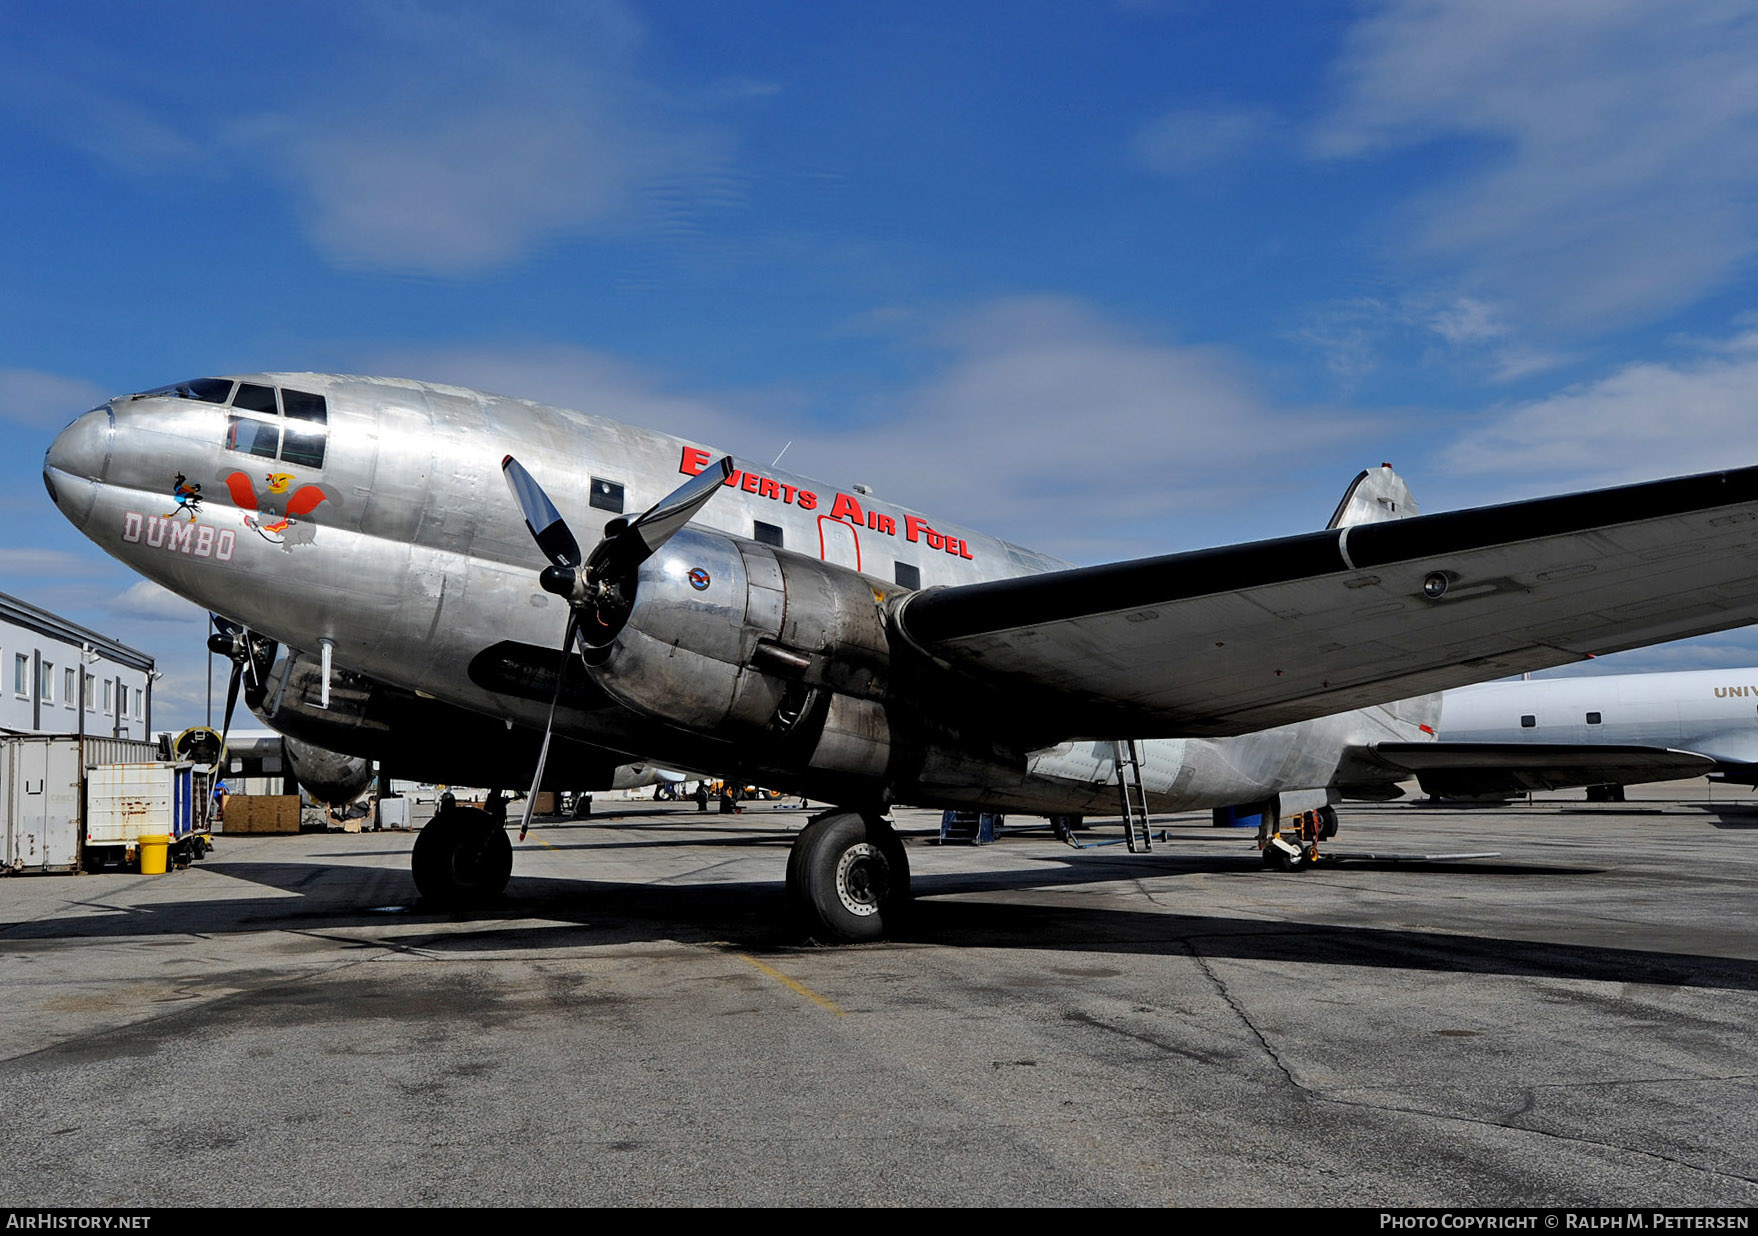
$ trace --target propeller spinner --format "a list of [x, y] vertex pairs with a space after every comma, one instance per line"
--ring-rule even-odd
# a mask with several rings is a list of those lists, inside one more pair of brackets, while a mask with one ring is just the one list
[[621, 628], [634, 602], [631, 590], [635, 569], [684, 527], [722, 486], [734, 469], [731, 456], [721, 458], [632, 521], [621, 516], [606, 522], [603, 537], [583, 561], [578, 542], [544, 489], [510, 454], [503, 458], [503, 474], [535, 542], [551, 564], [539, 574], [540, 587], [567, 600], [570, 608], [552, 698], [531, 790], [526, 802], [519, 838], [525, 840], [545, 769], [566, 660], [579, 633], [593, 646], [608, 642]]

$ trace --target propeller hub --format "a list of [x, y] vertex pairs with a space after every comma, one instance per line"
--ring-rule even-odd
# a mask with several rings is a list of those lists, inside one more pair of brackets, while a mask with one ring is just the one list
[[539, 584], [545, 591], [569, 600], [575, 600], [580, 581], [579, 572], [571, 567], [557, 566], [553, 565], [544, 569], [539, 576]]

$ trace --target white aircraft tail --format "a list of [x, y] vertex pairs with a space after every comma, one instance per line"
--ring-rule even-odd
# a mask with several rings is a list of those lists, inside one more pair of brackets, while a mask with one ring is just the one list
[[1406, 484], [1389, 464], [1383, 463], [1379, 468], [1362, 471], [1349, 487], [1327, 526], [1332, 529], [1417, 516], [1420, 511]]

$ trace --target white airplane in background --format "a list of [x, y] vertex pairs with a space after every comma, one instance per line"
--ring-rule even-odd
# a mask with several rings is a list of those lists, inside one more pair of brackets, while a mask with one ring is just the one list
[[1404, 758], [1428, 794], [1451, 798], [1504, 798], [1529, 791], [1588, 787], [1590, 798], [1617, 798], [1623, 785], [1704, 776], [1734, 784], [1758, 787], [1758, 668], [1603, 675], [1487, 683], [1444, 691], [1437, 729], [1441, 740], [1413, 751], [1382, 748], [1376, 753], [1395, 762]]
[[[1124, 810], [1131, 823], [1154, 812], [1262, 803], [1273, 816], [1324, 808], [1343, 790], [1383, 786], [1398, 773], [1375, 749], [1431, 739], [1441, 689], [1758, 621], [1758, 467], [1421, 517], [1389, 467], [1361, 475], [1325, 531], [1080, 569], [947, 521], [657, 432], [511, 398], [404, 380], [301, 372], [204, 378], [112, 400], [75, 419], [47, 450], [44, 481], [63, 515], [113, 557], [224, 618], [215, 637], [250, 675], [249, 703], [270, 726], [417, 779], [566, 788], [632, 759], [719, 772], [835, 805], [802, 829], [788, 861], [789, 899], [815, 936], [878, 938], [908, 900], [908, 857], [885, 815], [895, 803], [1060, 815]], [[499, 895], [513, 863], [497, 793], [489, 810], [442, 811], [416, 841], [413, 874], [425, 900], [444, 906]], [[603, 528], [588, 552], [573, 533]]]

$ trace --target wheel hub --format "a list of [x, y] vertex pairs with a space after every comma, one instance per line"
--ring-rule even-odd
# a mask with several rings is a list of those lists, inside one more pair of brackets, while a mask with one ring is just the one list
[[871, 916], [879, 912], [890, 885], [889, 865], [880, 849], [872, 844], [863, 842], [850, 847], [840, 855], [836, 870], [835, 886], [839, 900], [850, 913], [863, 917]]

